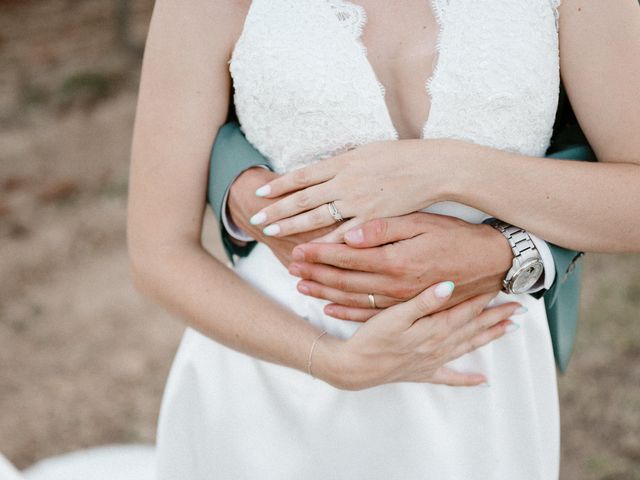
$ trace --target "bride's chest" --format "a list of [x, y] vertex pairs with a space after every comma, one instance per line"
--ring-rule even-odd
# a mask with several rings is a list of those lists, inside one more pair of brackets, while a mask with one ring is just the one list
[[334, 154], [351, 145], [398, 138], [398, 133], [411, 131], [425, 137], [453, 137], [530, 153], [538, 153], [548, 141], [555, 111], [558, 83], [557, 37], [552, 0], [444, 0], [424, 1], [424, 8], [411, 15], [406, 7], [385, 19], [378, 6], [367, 20], [364, 8], [339, 0], [253, 0], [229, 66], [234, 81], [236, 109], [247, 138], [273, 160], [304, 164], [317, 158]]

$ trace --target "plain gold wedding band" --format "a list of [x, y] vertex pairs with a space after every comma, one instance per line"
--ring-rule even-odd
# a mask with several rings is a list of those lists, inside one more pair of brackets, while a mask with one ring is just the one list
[[378, 308], [375, 301], [375, 297], [374, 294], [369, 293], [368, 296], [369, 304], [372, 309], [376, 309]]

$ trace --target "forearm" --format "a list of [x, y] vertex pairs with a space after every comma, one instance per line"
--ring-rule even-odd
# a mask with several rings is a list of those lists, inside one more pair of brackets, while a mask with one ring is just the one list
[[[254, 289], [232, 271], [213, 258], [199, 246], [194, 245], [171, 249], [173, 253], [158, 255], [147, 253], [143, 255], [132, 256], [133, 276], [136, 287], [145, 295], [181, 318], [189, 325], [209, 337], [231, 348], [257, 358], [306, 372], [309, 352], [314, 339], [320, 332], [317, 328]], [[339, 340], [326, 335], [314, 353], [314, 372], [318, 377], [331, 383], [334, 377], [326, 357]]]
[[529, 157], [462, 142], [455, 142], [455, 154], [448, 158], [450, 174], [442, 195], [443, 199], [455, 201], [477, 208], [503, 220], [526, 229], [555, 244], [577, 250], [613, 252], [640, 251], [640, 218], [637, 213], [640, 206], [640, 166], [629, 163], [597, 163]]

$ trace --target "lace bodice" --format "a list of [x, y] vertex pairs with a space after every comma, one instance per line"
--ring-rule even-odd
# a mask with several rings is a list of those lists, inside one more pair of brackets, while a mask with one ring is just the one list
[[[270, 160], [275, 170], [281, 173], [339, 153], [351, 146], [398, 138], [384, 98], [384, 89], [376, 77], [359, 37], [367, 19], [363, 7], [343, 0], [253, 0], [230, 61], [230, 69], [235, 89], [234, 98], [237, 114], [247, 139]], [[558, 100], [559, 74], [557, 25], [557, 0], [431, 0], [425, 0], [425, 8], [432, 8], [439, 25], [437, 64], [425, 85], [431, 98], [429, 114], [422, 132], [423, 138], [455, 138], [510, 151], [539, 156], [543, 155], [549, 143]]]

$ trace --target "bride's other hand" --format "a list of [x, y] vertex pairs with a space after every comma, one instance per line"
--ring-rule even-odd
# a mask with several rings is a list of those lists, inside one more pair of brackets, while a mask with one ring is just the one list
[[464, 302], [448, 310], [438, 312], [451, 296], [454, 286], [452, 282], [442, 282], [429, 288], [413, 299], [382, 311], [360, 327], [350, 340], [336, 342], [332, 337], [323, 337], [319, 343], [314, 361], [320, 376], [327, 370], [338, 374], [326, 380], [341, 389], [357, 390], [394, 382], [421, 382], [454, 386], [474, 386], [487, 382], [487, 378], [480, 373], [460, 372], [445, 365], [450, 362], [495, 340], [515, 328], [508, 317], [519, 313], [520, 304], [513, 302], [490, 308], [485, 308], [495, 295], [482, 295]]
[[[332, 236], [325, 236], [324, 241], [339, 241], [346, 230], [371, 219], [396, 216], [418, 211], [444, 198], [448, 177], [446, 156], [452, 154], [446, 140], [400, 140], [373, 142], [286, 174], [272, 180], [256, 190], [256, 195], [265, 198], [275, 198], [286, 195], [270, 206], [260, 209], [251, 219], [252, 224], [261, 226], [266, 236], [283, 236], [311, 231], [334, 224], [334, 220], [327, 205], [332, 202], [342, 217], [350, 220], [341, 225]], [[426, 144], [430, 147], [425, 155]], [[424, 174], [428, 167], [428, 175]]]
[[282, 264], [288, 268], [292, 259], [292, 250], [298, 245], [309, 242], [318, 237], [329, 233], [336, 229], [335, 225], [304, 233], [280, 237], [268, 236], [263, 233], [262, 229], [251, 224], [248, 220], [254, 212], [275, 203], [275, 199], [262, 198], [255, 195], [256, 188], [274, 179], [279, 178], [278, 174], [264, 168], [256, 167], [245, 170], [230, 186], [227, 204], [227, 214], [234, 224], [256, 240], [267, 245]]

